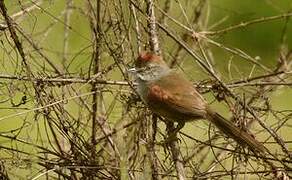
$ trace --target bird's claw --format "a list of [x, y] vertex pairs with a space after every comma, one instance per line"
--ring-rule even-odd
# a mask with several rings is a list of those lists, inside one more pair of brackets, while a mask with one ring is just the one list
[[166, 138], [164, 138], [166, 139], [162, 141], [157, 143], [157, 145], [161, 145], [162, 146], [167, 147], [171, 146], [171, 143], [178, 141], [179, 141], [180, 144], [181, 140], [177, 137], [176, 138], [176, 134], [173, 134], [171, 135]]

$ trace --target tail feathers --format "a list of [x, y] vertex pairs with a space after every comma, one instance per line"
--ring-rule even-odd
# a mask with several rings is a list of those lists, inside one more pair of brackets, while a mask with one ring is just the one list
[[235, 126], [234, 124], [227, 120], [219, 114], [211, 111], [211, 112], [208, 113], [208, 117], [207, 118], [220, 130], [228, 136], [232, 138], [236, 141], [241, 145], [246, 145], [251, 148], [252, 151], [263, 152], [267, 151], [266, 150], [262, 143], [258, 142], [256, 139], [246, 132]]

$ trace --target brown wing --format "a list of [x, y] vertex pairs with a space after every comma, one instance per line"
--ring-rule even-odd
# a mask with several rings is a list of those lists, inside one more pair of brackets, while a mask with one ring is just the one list
[[191, 82], [186, 79], [176, 72], [173, 72], [149, 84], [149, 91], [147, 95], [148, 103], [152, 109], [152, 110], [161, 115], [173, 119], [186, 119], [184, 120], [195, 118], [201, 118], [205, 116], [206, 109], [206, 103], [202, 96], [201, 96], [193, 86]]

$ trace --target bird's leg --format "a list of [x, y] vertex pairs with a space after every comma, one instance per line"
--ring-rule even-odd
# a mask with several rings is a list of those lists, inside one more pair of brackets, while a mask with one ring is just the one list
[[177, 135], [178, 132], [184, 127], [185, 123], [186, 122], [178, 122], [178, 125], [175, 127], [173, 122], [169, 122], [168, 124], [167, 122], [167, 130], [168, 136], [166, 140], [165, 141], [166, 144], [172, 141], [178, 140]]
[[178, 122], [178, 124], [174, 130], [173, 133], [175, 135], [184, 127], [185, 123], [186, 122]]

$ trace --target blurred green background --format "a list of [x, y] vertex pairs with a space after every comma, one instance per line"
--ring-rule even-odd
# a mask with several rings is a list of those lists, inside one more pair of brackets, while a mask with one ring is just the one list
[[[54, 64], [67, 76], [76, 77], [80, 76], [85, 77], [88, 73], [92, 55], [92, 35], [90, 29], [90, 24], [86, 15], [87, 6], [85, 0], [72, 0], [74, 8], [71, 8], [68, 35], [68, 49], [64, 59], [64, 37], [65, 31], [64, 20], [66, 5], [66, 0], [47, 0], [38, 2], [41, 9], [36, 8], [25, 15], [15, 19], [21, 29]], [[256, 57], [262, 63], [273, 70], [279, 57], [282, 40], [284, 35], [284, 44], [289, 51], [292, 46], [292, 23], [289, 18], [280, 18], [277, 20], [267, 21], [250, 25], [245, 27], [233, 30], [225, 34], [215, 35], [210, 38], [227, 47], [239, 49], [254, 58]], [[260, 18], [279, 15], [290, 12], [292, 8], [292, 0], [246, 0], [242, 1], [228, 0], [208, 0], [203, 12], [204, 24], [199, 31], [214, 31], [245, 22]], [[3, 80], [0, 97], [3, 102], [0, 106], [0, 116], [4, 117], [31, 109], [35, 107], [33, 87], [24, 86], [19, 82], [15, 84]], [[249, 76], [250, 72], [254, 68], [252, 64], [237, 56], [233, 56], [221, 48], [210, 45], [216, 69], [226, 83]], [[21, 136], [26, 140], [31, 142], [38, 141], [33, 135], [41, 134], [45, 136], [49, 132], [44, 131], [45, 125], [42, 118], [34, 116], [33, 111], [24, 115], [1, 119], [0, 133], [4, 134], [24, 126], [25, 130], [21, 132]], [[24, 70], [21, 66], [21, 60], [14, 49], [9, 33], [6, 31], [1, 33], [1, 46], [0, 50], [1, 60], [0, 73], [14, 75], [25, 75]], [[20, 35], [23, 46], [28, 58], [34, 74], [42, 76], [55, 76], [51, 69], [25, 39]], [[290, 86], [282, 87], [274, 93], [270, 94], [269, 100], [274, 110], [292, 110], [292, 91]], [[207, 76], [191, 57], [184, 55], [184, 62], [181, 66], [189, 78], [195, 81], [209, 80]], [[16, 163], [11, 161], [8, 171], [12, 173], [15, 166], [22, 171], [14, 178], [26, 178], [38, 173], [38, 166], [23, 162]], [[5, 0], [8, 12], [11, 16], [26, 7], [33, 6], [32, 1], [17, 1]], [[160, 31], [162, 52], [170, 55], [177, 45]], [[34, 147], [30, 145], [24, 146], [2, 137], [0, 141], [2, 146], [16, 147], [25, 151], [35, 151]], [[173, 18], [185, 23], [183, 14], [177, 3], [173, 2], [170, 13]], [[105, 45], [102, 45], [102, 59], [101, 66], [106, 67], [114, 62], [107, 51]], [[291, 140], [291, 124], [287, 123], [278, 133], [285, 140]], [[181, 1], [187, 15], [191, 15], [198, 1]], [[27, 103], [19, 108], [11, 108], [11, 101], [18, 102], [27, 93], [29, 99]], [[77, 115], [83, 111], [79, 109], [78, 103], [65, 104], [67, 110]], [[118, 69], [108, 74], [105, 78], [111, 80], [124, 80]], [[191, 134], [194, 127], [206, 126], [206, 122], [196, 122], [182, 130]], [[227, 108], [219, 102], [215, 102], [212, 105], [225, 115], [229, 116]], [[122, 107], [116, 106], [110, 120], [113, 125], [118, 118]], [[80, 92], [86, 92], [90, 91], [90, 86], [75, 85]], [[106, 106], [109, 107], [115, 96], [106, 93]], [[228, 68], [231, 58], [233, 78], [229, 77]], [[258, 75], [264, 72], [257, 66], [252, 76]], [[213, 102], [215, 98], [209, 93], [205, 95], [209, 102]], [[9, 159], [11, 154], [2, 151], [3, 159]], [[133, 63], [133, 59], [129, 58], [124, 61], [129, 65]], [[201, 131], [202, 138], [206, 138], [205, 130]], [[172, 30], [184, 31], [174, 26]], [[133, 19], [129, 18], [129, 24], [133, 25]], [[163, 7], [164, 1], [156, 2]], [[128, 13], [126, 0], [125, 3], [125, 12]], [[34, 119], [41, 120], [36, 124]], [[61, 93], [61, 88], [55, 91]], [[275, 123], [267, 121], [269, 125]], [[289, 149], [291, 150], [292, 146], [290, 142]], [[168, 20], [169, 26], [173, 24]], [[110, 87], [112, 89], [118, 90], [118, 88]], [[105, 22], [103, 29], [107, 27]], [[39, 67], [47, 67], [45, 70]], [[68, 93], [67, 96], [75, 96]], [[192, 136], [198, 136], [197, 132]]]

